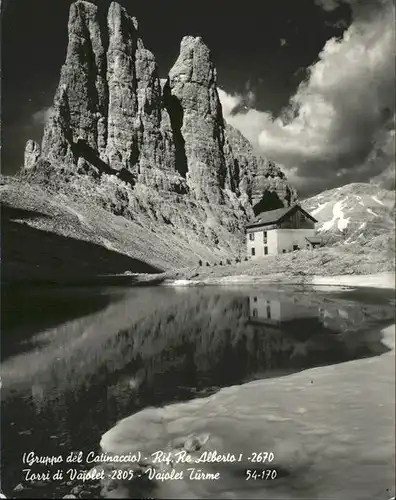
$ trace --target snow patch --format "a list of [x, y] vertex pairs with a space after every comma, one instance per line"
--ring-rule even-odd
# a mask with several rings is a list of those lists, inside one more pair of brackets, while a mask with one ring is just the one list
[[384, 206], [384, 203], [383, 203], [374, 196], [371, 196], [372, 199], [379, 204], [383, 206]]
[[366, 225], [366, 223], [364, 222], [360, 224], [359, 229], [360, 230], [362, 230]]
[[371, 210], [372, 209], [367, 208], [367, 212], [377, 217], [378, 217], [378, 214], [377, 214]]
[[342, 210], [344, 201], [343, 199], [342, 201], [336, 202], [333, 207], [333, 218], [329, 221], [325, 222], [319, 231], [326, 231], [333, 227], [333, 225], [337, 223], [337, 228], [341, 231], [346, 228], [351, 218], [344, 218], [344, 214]]
[[355, 287], [369, 287], [395, 289], [395, 272], [384, 272], [382, 273], [377, 273], [369, 275], [325, 276], [312, 276], [312, 285], [343, 285]]
[[163, 284], [167, 286], [174, 286], [178, 287], [191, 286], [195, 286], [201, 283], [202, 282], [185, 279], [179, 279], [177, 280], [173, 280], [165, 281]]

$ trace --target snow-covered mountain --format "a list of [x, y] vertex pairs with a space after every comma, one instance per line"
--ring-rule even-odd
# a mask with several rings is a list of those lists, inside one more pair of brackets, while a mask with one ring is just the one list
[[327, 243], [344, 242], [342, 243], [367, 242], [378, 236], [394, 234], [394, 223], [395, 195], [394, 191], [382, 189], [375, 185], [366, 183], [354, 183], [323, 192], [302, 202], [302, 206], [318, 220], [317, 229]]

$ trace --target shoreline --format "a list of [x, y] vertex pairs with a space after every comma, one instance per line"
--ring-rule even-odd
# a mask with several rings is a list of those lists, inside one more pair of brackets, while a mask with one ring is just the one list
[[294, 275], [274, 274], [258, 276], [242, 275], [196, 279], [172, 279], [165, 280], [160, 284], [163, 286], [174, 286], [178, 287], [191, 286], [199, 286], [218, 285], [222, 286], [239, 285], [253, 285], [272, 284], [302, 286], [311, 286], [321, 290], [328, 289], [333, 290], [338, 288], [345, 289], [345, 287], [356, 287], [379, 288], [391, 290], [395, 288], [395, 272], [388, 272], [376, 273], [365, 275], [347, 275], [331, 276], [309, 275]]
[[27, 279], [3, 280], [2, 285], [3, 289], [16, 289], [26, 287], [61, 287], [65, 286], [78, 287], [104, 287], [109, 286], [130, 287], [163, 286], [180, 287], [203, 286], [244, 286], [265, 285], [272, 284], [277, 285], [306, 286], [322, 290], [328, 289], [330, 290], [360, 287], [395, 290], [395, 271], [387, 271], [378, 273], [359, 275], [354, 274], [346, 275], [330, 275], [326, 276], [277, 273], [257, 276], [244, 274], [213, 277], [173, 278], [168, 275], [178, 276], [178, 272], [151, 274], [123, 274], [101, 275], [86, 277], [48, 277]]

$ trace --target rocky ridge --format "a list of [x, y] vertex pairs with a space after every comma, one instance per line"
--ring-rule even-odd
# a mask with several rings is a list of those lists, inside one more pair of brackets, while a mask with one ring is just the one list
[[87, 1], [79, 0], [71, 5], [68, 28], [69, 41], [66, 58], [54, 100], [53, 111], [46, 125], [41, 146], [30, 139], [26, 145], [23, 178], [65, 186], [77, 193], [90, 178], [88, 193], [86, 188], [81, 194], [95, 198], [99, 204], [117, 215], [129, 216], [150, 209], [161, 225], [164, 211], [168, 222], [177, 230], [191, 223], [190, 214], [192, 206], [200, 222], [195, 238], [212, 250], [238, 253], [243, 242], [242, 236], [244, 225], [254, 214], [254, 209], [268, 192], [275, 196], [276, 205], [291, 205], [297, 198], [296, 192], [288, 183], [282, 171], [270, 161], [255, 155], [249, 142], [236, 130], [225, 122], [217, 89], [217, 76], [210, 51], [201, 38], [187, 36], [182, 39], [179, 55], [166, 80], [160, 78], [154, 55], [146, 49], [139, 35], [137, 20], [115, 1], [110, 5], [107, 18], [107, 33], [100, 25], [97, 5]]

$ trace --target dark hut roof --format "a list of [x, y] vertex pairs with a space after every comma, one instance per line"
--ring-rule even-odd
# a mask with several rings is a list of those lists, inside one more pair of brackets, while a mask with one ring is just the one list
[[278, 223], [290, 213], [295, 210], [299, 210], [316, 223], [317, 221], [314, 217], [307, 212], [299, 205], [293, 205], [295, 206], [281, 208], [274, 210], [263, 212], [259, 214], [255, 217], [253, 221], [246, 226], [247, 228]]

